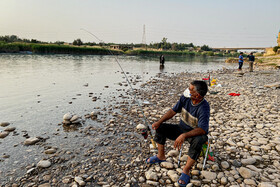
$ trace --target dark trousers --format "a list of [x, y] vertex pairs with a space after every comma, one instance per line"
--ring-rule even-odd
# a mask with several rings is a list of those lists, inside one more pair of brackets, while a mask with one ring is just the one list
[[252, 72], [253, 72], [253, 65], [254, 61], [249, 61], [249, 71]]
[[[183, 133], [187, 132], [189, 131], [184, 129], [178, 125], [163, 123], [162, 123], [158, 129], [157, 128], [154, 140], [158, 143], [164, 145], [166, 141], [166, 137], [168, 139], [174, 140]], [[197, 160], [197, 159], [200, 155], [202, 148], [203, 145], [208, 139], [207, 135], [199, 135], [201, 136], [196, 136], [189, 138], [185, 139], [190, 143], [188, 154], [193, 160]]]
[[243, 62], [239, 62], [239, 68], [237, 68], [241, 70], [243, 65]]

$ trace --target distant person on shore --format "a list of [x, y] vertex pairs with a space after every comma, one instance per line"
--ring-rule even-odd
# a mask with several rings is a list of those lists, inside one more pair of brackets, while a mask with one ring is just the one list
[[239, 66], [238, 70], [241, 71], [242, 69], [243, 64], [244, 60], [243, 56], [243, 52], [240, 52], [239, 60], [238, 63], [239, 61]]
[[164, 65], [165, 61], [165, 59], [163, 55], [160, 55], [160, 65]]
[[[179, 186], [185, 186], [189, 183], [190, 179], [190, 171], [192, 167], [200, 155], [202, 148], [203, 144], [208, 140], [207, 133], [208, 135], [210, 112], [210, 108], [209, 104], [204, 97], [209, 89], [207, 85], [204, 81], [196, 80], [191, 82], [188, 89], [180, 98], [176, 105], [167, 112], [156, 122], [152, 124], [152, 127], [156, 132], [154, 140], [157, 142], [158, 151], [157, 155], [151, 157], [146, 159], [146, 163], [151, 164], [161, 163], [166, 161], [166, 158], [164, 148], [167, 139], [175, 140], [174, 144], [174, 148], [180, 150], [182, 145], [184, 141], [188, 141], [190, 145], [189, 147], [186, 165], [184, 167], [181, 175], [178, 181]], [[164, 122], [168, 120], [175, 116], [177, 113], [181, 113], [180, 122], [179, 124], [174, 124], [166, 123]]]
[[253, 52], [251, 52], [249, 56], [248, 54], [249, 64], [249, 71], [252, 72], [253, 72], [253, 64], [255, 60], [255, 58], [253, 54]]

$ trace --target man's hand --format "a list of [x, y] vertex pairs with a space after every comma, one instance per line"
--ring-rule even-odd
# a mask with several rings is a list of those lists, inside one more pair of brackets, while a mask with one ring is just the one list
[[180, 150], [183, 143], [185, 139], [185, 135], [183, 134], [182, 134], [175, 140], [174, 145], [175, 150], [177, 148], [179, 150]]
[[152, 123], [152, 128], [153, 130], [157, 130], [161, 124], [169, 119], [170, 119], [177, 113], [175, 112], [171, 109], [166, 113], [165, 113], [163, 117], [161, 117], [161, 119], [156, 122], [153, 124]]
[[161, 123], [157, 122], [156, 121], [153, 125], [152, 123], [152, 129], [155, 130], [159, 127]]

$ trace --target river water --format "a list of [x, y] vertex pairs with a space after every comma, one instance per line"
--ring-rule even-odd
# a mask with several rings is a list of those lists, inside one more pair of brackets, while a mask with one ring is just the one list
[[[165, 57], [166, 61], [164, 69], [159, 67], [159, 59], [148, 57], [122, 56], [117, 57], [109, 56], [84, 56], [62, 55], [31, 55], [9, 54], [0, 54], [0, 122], [9, 122], [11, 127], [16, 127], [16, 131], [5, 138], [0, 140], [0, 178], [4, 181], [8, 181], [10, 177], [19, 173], [19, 168], [23, 169], [30, 163], [38, 162], [43, 156], [43, 148], [36, 146], [24, 146], [23, 143], [26, 138], [22, 135], [27, 134], [31, 137], [39, 136], [46, 138], [48, 143], [58, 147], [68, 147], [75, 148], [75, 141], [82, 141], [74, 138], [77, 131], [67, 131], [58, 125], [62, 120], [63, 115], [68, 112], [82, 116], [90, 112], [99, 107], [106, 106], [108, 98], [115, 95], [116, 90], [126, 90], [130, 87], [123, 87], [126, 83], [124, 76], [116, 60], [116, 57], [130, 80], [140, 80], [131, 86], [138, 89], [142, 83], [144, 83], [159, 73], [170, 74], [184, 72], [201, 72], [203, 77], [207, 77], [207, 71], [221, 69], [224, 67], [231, 68], [237, 68], [237, 64], [225, 64], [223, 58], [207, 58]], [[90, 93], [99, 99], [95, 102], [91, 101]], [[0, 131], [4, 131], [5, 127], [0, 127]], [[97, 126], [102, 124], [95, 122]], [[53, 135], [59, 132], [59, 136]]]

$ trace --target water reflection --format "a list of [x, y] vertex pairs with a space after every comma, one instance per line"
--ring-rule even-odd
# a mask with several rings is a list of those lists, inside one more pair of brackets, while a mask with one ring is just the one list
[[63, 124], [63, 130], [66, 132], [71, 132], [79, 130], [79, 127], [82, 127], [82, 124], [73, 124], [71, 125]]
[[164, 65], [162, 63], [159, 67], [161, 73], [162, 73], [164, 69]]

